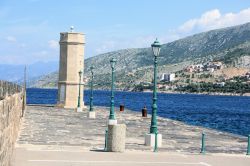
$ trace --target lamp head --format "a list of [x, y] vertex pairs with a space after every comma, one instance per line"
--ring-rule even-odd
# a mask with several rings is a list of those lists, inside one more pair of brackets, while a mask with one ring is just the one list
[[95, 69], [92, 65], [90, 68], [91, 73], [92, 71], [93, 73], [94, 68]]
[[114, 58], [113, 57], [110, 61], [112, 69], [113, 67], [114, 69], [114, 66], [117, 60]]
[[159, 41], [157, 39], [157, 37], [153, 44], [151, 44], [152, 49], [154, 56], [159, 56], [160, 51], [161, 47], [161, 45]]
[[80, 77], [82, 75], [82, 71], [81, 70], [78, 72]]

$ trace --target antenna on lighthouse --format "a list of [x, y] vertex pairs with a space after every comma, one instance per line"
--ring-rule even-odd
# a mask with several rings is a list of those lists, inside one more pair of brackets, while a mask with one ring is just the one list
[[73, 32], [74, 30], [74, 26], [71, 26], [70, 28], [70, 32]]

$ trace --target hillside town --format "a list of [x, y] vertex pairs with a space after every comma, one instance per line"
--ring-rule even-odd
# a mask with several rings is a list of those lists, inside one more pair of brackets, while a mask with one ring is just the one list
[[211, 73], [215, 71], [215, 70], [219, 70], [223, 68], [223, 66], [222, 62], [215, 61], [217, 62], [208, 62], [204, 64], [191, 65], [185, 68], [184, 67], [184, 71], [192, 73], [199, 73], [205, 71], [211, 72]]
[[[250, 93], [250, 71], [246, 69], [243, 69], [228, 67], [220, 61], [211, 61], [201, 64], [195, 64], [189, 65], [185, 67], [181, 70], [176, 72], [170, 73], [162, 73], [159, 78], [159, 82], [157, 86], [161, 92], [179, 92], [200, 93], [215, 93], [219, 92], [224, 93], [238, 93], [242, 94], [246, 93], [246, 94]], [[140, 84], [136, 86], [135, 91], [147, 91], [152, 89], [152, 84], [149, 82], [140, 82]]]

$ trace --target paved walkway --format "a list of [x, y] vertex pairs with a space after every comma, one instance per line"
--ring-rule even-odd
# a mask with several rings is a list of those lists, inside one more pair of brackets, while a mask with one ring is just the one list
[[[104, 135], [106, 127], [107, 119], [109, 112], [106, 108], [96, 108], [97, 119], [87, 119], [87, 112], [79, 113], [73, 111], [51, 107], [28, 106], [25, 115], [21, 129], [19, 138], [16, 145], [15, 158], [14, 165], [19, 166], [26, 165], [24, 166], [57, 165], [68, 166], [91, 165], [123, 165], [133, 163], [132, 165], [225, 165], [238, 165], [237, 163], [250, 165], [250, 158], [245, 155], [246, 149], [246, 138], [209, 129], [194, 126], [190, 126], [180, 122], [162, 118], [158, 118], [159, 131], [163, 136], [163, 146], [157, 154], [153, 153], [151, 148], [144, 146], [144, 134], [148, 132], [150, 124], [150, 118], [141, 118], [139, 113], [127, 110], [121, 113], [116, 110], [118, 122], [127, 124], [126, 145], [127, 153], [109, 153], [101, 152], [104, 146]], [[208, 155], [198, 155], [200, 150], [200, 141], [202, 131], [206, 133], [206, 147]], [[220, 153], [227, 153], [227, 155], [220, 155]], [[225, 162], [222, 164], [217, 164], [220, 162]]]
[[227, 154], [203, 155], [196, 154], [188, 155], [177, 153], [170, 153], [162, 152], [158, 153], [137, 151], [127, 151], [124, 153], [113, 153], [97, 151], [87, 151], [78, 146], [70, 147], [65, 147], [61, 146], [57, 147], [53, 145], [51, 146], [43, 146], [36, 145], [36, 146], [24, 147], [26, 148], [20, 147], [16, 148], [16, 159], [14, 165], [17, 166], [118, 166], [116, 165], [123, 166], [184, 166], [250, 166], [250, 157], [245, 155], [231, 155]]

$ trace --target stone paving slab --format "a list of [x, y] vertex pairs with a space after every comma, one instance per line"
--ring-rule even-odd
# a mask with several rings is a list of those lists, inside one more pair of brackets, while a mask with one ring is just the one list
[[[16, 145], [22, 147], [30, 145], [43, 145], [55, 147], [68, 146], [78, 146], [88, 150], [103, 149], [104, 145], [104, 138], [105, 130], [107, 127], [107, 120], [109, 113], [109, 109], [102, 107], [95, 107], [97, 118], [95, 119], [87, 119], [87, 111], [80, 113], [78, 113], [73, 110], [69, 110], [53, 107], [28, 106], [23, 121], [22, 126], [18, 140]], [[158, 150], [161, 152], [179, 152], [191, 154], [192, 153], [196, 154], [200, 152], [201, 136], [202, 131], [206, 133], [206, 146], [207, 153], [229, 153], [246, 154], [247, 138], [206, 128], [188, 125], [184, 123], [164, 118], [158, 118], [159, 131], [163, 136], [163, 146]], [[124, 123], [127, 125], [126, 144], [126, 149], [130, 151], [152, 151], [152, 148], [144, 146], [144, 135], [149, 131], [150, 121], [150, 117], [146, 118], [142, 118], [140, 113], [127, 110], [120, 112], [116, 109], [116, 115], [119, 123]]]

